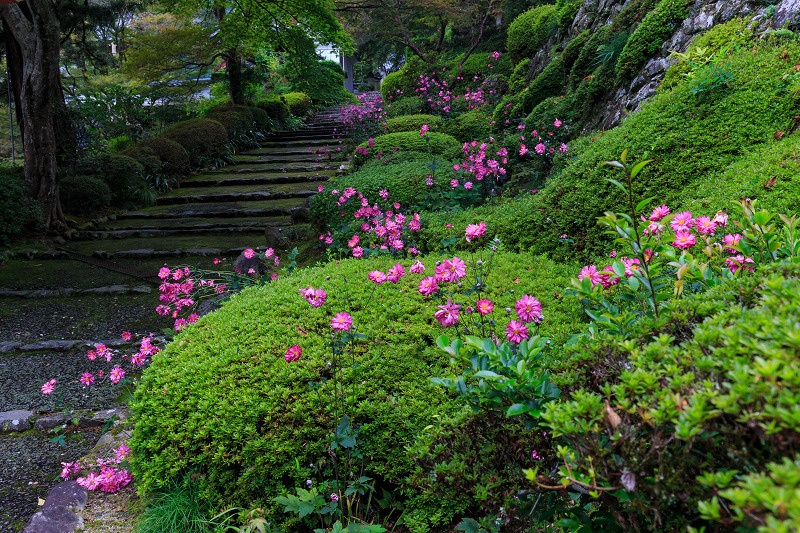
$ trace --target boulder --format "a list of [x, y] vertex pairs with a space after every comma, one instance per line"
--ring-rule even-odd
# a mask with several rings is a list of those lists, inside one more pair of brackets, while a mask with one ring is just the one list
[[0, 433], [7, 433], [25, 431], [30, 428], [30, 417], [33, 415], [33, 411], [23, 410], [14, 410], [12, 411], [0, 412]]

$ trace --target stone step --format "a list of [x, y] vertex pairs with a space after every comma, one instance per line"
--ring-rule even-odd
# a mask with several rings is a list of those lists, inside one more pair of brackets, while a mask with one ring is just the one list
[[214, 218], [209, 220], [201, 217], [186, 217], [175, 219], [127, 219], [121, 218], [116, 221], [106, 223], [87, 229], [87, 231], [111, 231], [134, 230], [173, 229], [187, 228], [192, 229], [205, 229], [213, 227], [223, 228], [256, 226], [260, 227], [290, 225], [290, 218], [286, 216], [272, 216], [270, 217], [231, 217], [222, 219]]
[[251, 202], [189, 203], [191, 204], [154, 206], [137, 211], [129, 212], [119, 216], [116, 220], [133, 219], [151, 220], [160, 219], [172, 219], [198, 217], [203, 218], [226, 218], [288, 216], [291, 208], [303, 206], [306, 202], [306, 198], [285, 198]]
[[271, 138], [266, 141], [260, 143], [261, 148], [275, 148], [292, 149], [312, 147], [317, 147], [329, 145], [337, 145], [340, 139], [329, 137], [328, 138], [304, 140], [300, 140], [282, 141], [277, 139]]
[[144, 229], [103, 230], [80, 232], [74, 240], [78, 241], [82, 240], [93, 241], [115, 239], [146, 238], [160, 238], [168, 236], [185, 235], [196, 235], [226, 233], [240, 233], [263, 234], [267, 226], [280, 227], [292, 225], [290, 219], [288, 223], [278, 224], [270, 224], [258, 223], [248, 226], [241, 225], [222, 227], [209, 224], [205, 227], [193, 227], [164, 229], [160, 228]]
[[346, 144], [338, 142], [332, 144], [312, 147], [301, 149], [288, 150], [284, 148], [263, 148], [255, 149], [249, 152], [242, 152], [246, 155], [271, 156], [276, 155], [295, 156], [293, 155], [304, 156], [311, 154], [316, 154], [318, 150], [327, 149], [334, 153], [340, 148], [345, 148]]
[[194, 195], [170, 196], [163, 196], [158, 198], [157, 205], [168, 205], [198, 203], [235, 202], [246, 202], [264, 200], [269, 200], [291, 198], [305, 198], [317, 194], [318, 190], [316, 188], [307, 190], [289, 191], [263, 192], [247, 192], [215, 193], [211, 192], [207, 193]]
[[269, 165], [284, 165], [294, 163], [310, 163], [325, 162], [330, 160], [330, 158], [306, 151], [303, 155], [295, 155], [285, 156], [275, 155], [265, 152], [258, 154], [241, 155], [234, 158], [234, 165], [248, 164]]
[[256, 172], [278, 174], [303, 173], [308, 173], [329, 170], [333, 164], [336, 168], [340, 165], [337, 161], [331, 164], [322, 162], [315, 163], [303, 163], [293, 166], [274, 164], [248, 163], [227, 166], [203, 172], [210, 175], [217, 174], [244, 173], [251, 173]]
[[125, 239], [114, 239], [99, 241], [74, 241], [69, 243], [70, 251], [87, 256], [110, 260], [131, 259], [141, 260], [168, 257], [205, 257], [223, 254], [230, 255], [238, 254], [245, 249], [266, 245], [264, 232], [256, 233], [208, 233], [200, 235], [180, 235], [166, 236], [156, 239], [149, 237], [140, 237]]
[[274, 143], [293, 145], [301, 144], [304, 145], [309, 145], [314, 143], [325, 142], [331, 143], [338, 142], [339, 138], [331, 134], [322, 135], [312, 134], [305, 134], [287, 137], [283, 137], [275, 135], [268, 137], [260, 144], [269, 143], [276, 144]]
[[199, 176], [182, 182], [183, 187], [209, 187], [239, 185], [271, 185], [310, 182], [320, 182], [328, 180], [331, 176], [324, 174], [315, 174], [272, 176], [246, 174], [242, 176], [232, 176], [220, 177], [212, 176]]

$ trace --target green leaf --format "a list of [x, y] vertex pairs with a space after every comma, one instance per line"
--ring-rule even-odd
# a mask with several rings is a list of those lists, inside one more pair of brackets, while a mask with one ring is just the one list
[[641, 170], [648, 164], [653, 160], [645, 160], [638, 163], [631, 169], [630, 174], [632, 179], [636, 177]]
[[494, 372], [486, 370], [482, 370], [482, 371], [477, 372], [471, 377], [478, 378], [502, 378], [503, 376]]
[[506, 415], [509, 417], [524, 414], [530, 411], [530, 408], [524, 404], [516, 403], [509, 407], [506, 411]]

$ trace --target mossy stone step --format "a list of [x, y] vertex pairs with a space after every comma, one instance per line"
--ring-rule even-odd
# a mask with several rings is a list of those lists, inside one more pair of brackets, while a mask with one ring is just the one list
[[213, 170], [206, 171], [205, 174], [232, 173], [251, 173], [256, 172], [276, 174], [305, 173], [329, 170], [332, 165], [339, 165], [335, 162], [331, 164], [319, 162], [321, 163], [306, 163], [293, 166], [283, 165], [252, 163], [246, 163], [228, 166]]
[[176, 204], [230, 202], [238, 201], [243, 202], [248, 202], [261, 200], [295, 198], [306, 198], [315, 194], [319, 191], [315, 190], [286, 191], [282, 192], [254, 192], [232, 193], [210, 193], [199, 195], [173, 196], [164, 196], [158, 198], [157, 205], [172, 205]]
[[234, 158], [234, 165], [241, 164], [262, 164], [266, 165], [271, 164], [276, 165], [280, 164], [283, 165], [295, 163], [312, 163], [325, 162], [331, 160], [327, 157], [316, 154], [307, 152], [303, 155], [299, 156], [270, 156], [269, 154], [253, 155], [239, 155]]
[[83, 241], [70, 243], [69, 250], [75, 253], [102, 258], [151, 259], [162, 257], [202, 256], [212, 255], [238, 249], [254, 248], [265, 245], [265, 237], [263, 231], [259, 234], [246, 233], [240, 234], [221, 233], [213, 234], [163, 236], [156, 240], [150, 237], [96, 241]]
[[288, 216], [291, 208], [303, 206], [306, 202], [306, 198], [285, 198], [248, 202], [191, 203], [190, 204], [154, 206], [137, 211], [129, 212], [119, 216], [116, 220], [135, 219], [170, 219], [191, 217], [214, 218], [228, 218], [282, 216]]
[[278, 155], [307, 155], [311, 154], [316, 155], [318, 149], [327, 148], [332, 151], [336, 151], [336, 148], [342, 148], [346, 145], [337, 141], [336, 143], [319, 147], [310, 147], [303, 149], [296, 149], [290, 150], [283, 148], [260, 148], [241, 153], [247, 155], [263, 155], [267, 156]]
[[339, 139], [330, 137], [326, 138], [303, 140], [280, 141], [280, 139], [272, 138], [261, 143], [260, 146], [264, 148], [292, 148], [308, 146], [321, 146], [334, 144], [338, 143]]
[[230, 176], [221, 177], [204, 175], [198, 176], [182, 182], [183, 187], [208, 187], [240, 185], [272, 185], [296, 183], [311, 182], [319, 182], [328, 180], [332, 176], [328, 174], [303, 174], [299, 175], [269, 176], [258, 175]]
[[182, 229], [207, 229], [244, 228], [253, 227], [262, 229], [268, 226], [284, 226], [292, 224], [289, 216], [272, 216], [270, 217], [234, 217], [221, 219], [217, 218], [208, 219], [197, 217], [189, 217], [177, 219], [131, 219], [108, 222], [88, 231], [108, 231], [106, 232], [133, 230], [159, 230]]
[[[158, 229], [142, 229], [124, 230], [104, 231], [102, 230], [79, 232], [74, 241], [95, 241], [117, 239], [146, 238], [155, 238], [159, 239], [167, 236], [190, 235], [212, 234], [225, 233], [239, 233], [262, 234], [267, 226], [279, 226], [277, 225], [258, 224], [251, 226], [216, 227], [210, 224], [208, 227], [186, 228]], [[289, 226], [290, 224], [281, 224], [280, 226]]]

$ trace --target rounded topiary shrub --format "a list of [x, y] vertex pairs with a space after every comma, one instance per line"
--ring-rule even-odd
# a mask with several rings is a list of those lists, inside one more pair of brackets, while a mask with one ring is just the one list
[[215, 120], [221, 123], [224, 127], [229, 138], [233, 137], [236, 133], [246, 132], [252, 129], [254, 122], [254, 118], [248, 106], [237, 106], [225, 104], [211, 109], [205, 116], [205, 118]]
[[[328, 436], [338, 421], [334, 416], [328, 343], [332, 313], [350, 312], [354, 330], [367, 338], [357, 342], [355, 375], [344, 380], [357, 382], [355, 407], [351, 411], [353, 422], [359, 428], [358, 441], [364, 457], [364, 471], [379, 487], [393, 491], [416, 469], [406, 449], [426, 426], [463, 409], [463, 403], [429, 380], [448, 371], [450, 355], [436, 348], [434, 340], [443, 330], [433, 316], [440, 302], [421, 295], [416, 289], [423, 275], [407, 275], [396, 284], [374, 285], [366, 279], [369, 270], [388, 270], [397, 260], [387, 256], [366, 260], [347, 260], [301, 271], [262, 287], [253, 287], [231, 298], [222, 308], [188, 327], [155, 358], [142, 377], [131, 406], [136, 424], [131, 442], [134, 469], [140, 488], [147, 493], [189, 471], [199, 472], [198, 480], [214, 507], [263, 505], [270, 519], [282, 521], [288, 518], [271, 498], [301, 486], [310, 478], [319, 480], [310, 465], [317, 465], [328, 456]], [[515, 291], [535, 295], [541, 300], [545, 317], [540, 332], [562, 342], [581, 312], [573, 302], [553, 295], [567, 282], [566, 270], [545, 259], [524, 255], [498, 254], [491, 280], [514, 280]], [[485, 294], [500, 308], [513, 305], [515, 297], [504, 283], [491, 283]], [[318, 309], [311, 308], [297, 291], [310, 285], [327, 291], [327, 302]], [[300, 360], [289, 363], [284, 358], [288, 348], [296, 344], [303, 348]], [[424, 260], [429, 272], [434, 268], [433, 258]], [[499, 320], [498, 332], [505, 328], [505, 318]], [[412, 261], [401, 261], [408, 270]]]
[[[398, 202], [404, 207], [408, 207], [416, 203], [416, 197], [432, 188], [425, 184], [427, 176], [431, 173], [429, 158], [388, 164], [366, 165], [358, 171], [346, 176], [338, 177], [329, 181], [323, 192], [314, 196], [311, 202], [311, 219], [319, 228], [336, 227], [342, 223], [353, 220], [353, 212], [362, 205], [353, 199], [342, 206], [337, 205], [341, 192], [351, 187], [362, 193], [372, 205], [379, 200], [378, 194], [380, 190], [388, 190], [390, 203]], [[448, 165], [442, 165], [437, 168], [434, 190], [450, 189], [450, 179], [461, 179], [463, 175], [457, 173]], [[341, 191], [337, 194], [332, 194], [336, 190]]]
[[145, 170], [143, 166], [133, 158], [125, 155], [117, 154], [102, 154], [97, 161], [97, 177], [101, 178], [110, 188], [112, 195], [112, 202], [120, 205], [126, 202], [132, 189], [138, 188], [145, 179]]
[[291, 112], [288, 104], [284, 101], [280, 100], [278, 96], [274, 96], [274, 95], [256, 102], [256, 106], [266, 111], [270, 119], [280, 121], [286, 120], [290, 116]]
[[22, 167], [14, 168], [0, 168], [0, 244], [9, 245], [11, 239], [25, 230], [34, 227], [41, 222], [41, 211], [38, 202], [27, 195]]
[[386, 157], [398, 151], [409, 151], [428, 152], [443, 159], [448, 160], [459, 156], [461, 145], [456, 139], [447, 134], [431, 132], [426, 133], [424, 137], [418, 132], [402, 132], [386, 134], [375, 138], [372, 148], [369, 147], [369, 140], [362, 143], [357, 147], [369, 150], [368, 155], [355, 155], [355, 165], [359, 165], [368, 159], [377, 157], [382, 152]]
[[302, 117], [308, 114], [312, 102], [310, 97], [306, 94], [302, 92], [291, 92], [284, 95], [285, 100], [288, 105], [293, 116]]
[[179, 177], [184, 177], [189, 174], [190, 166], [189, 156], [185, 148], [178, 143], [162, 135], [158, 135], [139, 142], [133, 148], [134, 150], [138, 147], [149, 150], [164, 163], [164, 172], [170, 176]]
[[93, 216], [111, 205], [112, 193], [107, 183], [97, 177], [81, 175], [82, 176], [69, 176], [59, 181], [60, 200], [63, 210], [67, 213], [82, 216]]
[[380, 90], [384, 102], [390, 103], [404, 96], [404, 93], [408, 92], [408, 96], [412, 95], [410, 91], [411, 87], [404, 70], [400, 70], [389, 74], [384, 77], [381, 83]]
[[423, 105], [422, 100], [415, 96], [408, 97], [402, 97], [387, 101], [385, 101], [385, 110], [388, 117], [398, 117], [408, 115], [419, 114], [424, 113], [430, 109]]
[[442, 118], [434, 115], [418, 114], [414, 115], [405, 115], [393, 118], [387, 120], [385, 128], [387, 133], [406, 132], [415, 132], [419, 133], [422, 126], [427, 125], [432, 133], [441, 130], [443, 122]]
[[252, 106], [248, 106], [248, 110], [249, 110], [253, 117], [254, 124], [256, 128], [263, 131], [267, 131], [271, 130], [270, 119], [268, 113], [264, 110], [260, 108]]
[[482, 140], [488, 137], [490, 132], [491, 110], [491, 106], [484, 106], [484, 107], [473, 109], [459, 116], [455, 119], [446, 125], [445, 132], [462, 142], [470, 142], [473, 140]]
[[168, 128], [163, 135], [183, 146], [193, 161], [203, 157], [219, 155], [225, 152], [228, 139], [227, 131], [223, 125], [218, 121], [205, 118], [198, 118], [177, 123]]
[[544, 5], [533, 8], [518, 16], [509, 26], [507, 40], [507, 50], [511, 57], [511, 61], [515, 65], [523, 59], [532, 57], [539, 51], [558, 28], [555, 17], [557, 9], [552, 5]]

